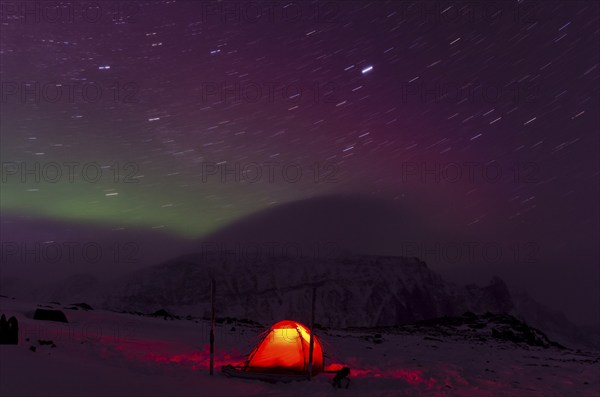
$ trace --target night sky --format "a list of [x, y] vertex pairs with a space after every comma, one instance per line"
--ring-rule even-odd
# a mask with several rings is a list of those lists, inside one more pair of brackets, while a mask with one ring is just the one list
[[[3, 2], [0, 45], [2, 93], [1, 134], [2, 177], [1, 212], [115, 227], [159, 228], [184, 238], [201, 238], [242, 217], [281, 203], [332, 194], [359, 194], [403, 202], [443, 229], [461, 230], [502, 241], [537, 242], [550, 261], [537, 264], [532, 273], [551, 286], [536, 290], [551, 303], [568, 302], [562, 308], [584, 323], [598, 320], [590, 314], [598, 308], [598, 255], [599, 7], [597, 2], [389, 2], [277, 2], [127, 1], [99, 3], [100, 9], [82, 3], [63, 10], [46, 10], [43, 2]], [[63, 175], [54, 183], [50, 163], [61, 164]], [[38, 163], [40, 182], [31, 173], [22, 177], [20, 168], [33, 169]], [[66, 162], [75, 164], [73, 181], [66, 174]], [[589, 300], [591, 306], [573, 310]], [[103, 173], [95, 182], [98, 165]]]

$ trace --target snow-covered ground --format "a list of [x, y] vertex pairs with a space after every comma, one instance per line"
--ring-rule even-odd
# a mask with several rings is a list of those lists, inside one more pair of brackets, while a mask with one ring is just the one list
[[[518, 345], [511, 342], [464, 340], [450, 336], [389, 333], [379, 330], [332, 330], [319, 332], [326, 355], [326, 365], [338, 363], [350, 366], [352, 370], [350, 387], [346, 390], [335, 390], [330, 386], [332, 374], [320, 374], [311, 381], [282, 384], [227, 378], [218, 371], [212, 378], [208, 373], [208, 322], [191, 319], [173, 320], [97, 310], [88, 311], [64, 309], [64, 305], [52, 304], [47, 305], [64, 311], [69, 320], [69, 324], [34, 320], [32, 314], [39, 304], [0, 298], [0, 313], [19, 318], [20, 338], [18, 346], [0, 345], [0, 395], [7, 396], [305, 396], [592, 396], [600, 395], [600, 368], [599, 353]], [[258, 340], [258, 335], [266, 328], [234, 323], [217, 325], [216, 364], [240, 363]], [[56, 347], [40, 345], [39, 341], [52, 340]]]

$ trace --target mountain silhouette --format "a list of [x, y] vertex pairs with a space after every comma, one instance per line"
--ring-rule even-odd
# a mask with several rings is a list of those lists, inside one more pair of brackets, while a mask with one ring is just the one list
[[417, 243], [442, 238], [442, 232], [430, 225], [432, 220], [409, 208], [405, 202], [355, 195], [334, 195], [319, 197], [282, 204], [258, 212], [222, 228], [200, 241], [205, 249], [239, 250], [260, 248], [265, 249], [272, 248], [275, 252], [313, 255], [317, 249], [325, 250], [327, 254], [340, 253], [415, 256], [410, 254]]

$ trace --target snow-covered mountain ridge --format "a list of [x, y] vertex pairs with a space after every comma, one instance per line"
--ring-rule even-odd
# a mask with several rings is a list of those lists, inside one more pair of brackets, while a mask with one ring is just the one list
[[[509, 313], [546, 333], [551, 339], [572, 347], [578, 346], [599, 348], [597, 332], [579, 329], [560, 312], [546, 308], [527, 295], [511, 293], [502, 279], [494, 277], [487, 286], [468, 285], [463, 286], [448, 282], [419, 259], [392, 256], [351, 255], [323, 258], [262, 254], [251, 257], [221, 251], [214, 253], [202, 253], [182, 256], [155, 266], [136, 271], [110, 282], [98, 280], [90, 275], [74, 275], [60, 282], [37, 288], [25, 297], [40, 301], [87, 302], [94, 306], [110, 310], [149, 313], [164, 309], [181, 316], [208, 317], [210, 309], [209, 282], [214, 278], [217, 286], [217, 315], [269, 324], [286, 317], [309, 323], [312, 288], [317, 287], [316, 323], [329, 328], [395, 326], [445, 316], [459, 316], [466, 312], [481, 313]], [[3, 282], [2, 294], [15, 295], [15, 289]]]
[[316, 317], [321, 325], [335, 328], [351, 326], [392, 326], [436, 317], [460, 315], [465, 312], [507, 312], [515, 308], [508, 289], [501, 279], [495, 277], [487, 287], [460, 286], [447, 282], [416, 258], [373, 256], [349, 256], [336, 258], [260, 257], [256, 260], [240, 262], [234, 255], [189, 255], [132, 274], [122, 279], [103, 303], [104, 308], [147, 311], [165, 308], [197, 307], [205, 312], [208, 310], [210, 280], [214, 278], [217, 286], [218, 308], [220, 315], [256, 319], [265, 323], [286, 317], [305, 318], [309, 315], [312, 288], [317, 286], [317, 302]]

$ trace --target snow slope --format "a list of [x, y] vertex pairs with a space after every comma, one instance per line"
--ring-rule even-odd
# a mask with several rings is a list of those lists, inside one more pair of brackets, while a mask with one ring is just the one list
[[[255, 381], [227, 378], [218, 373], [213, 377], [208, 376], [208, 323], [198, 319], [174, 320], [97, 310], [89, 311], [64, 309], [67, 305], [48, 304], [55, 308], [63, 309], [69, 319], [69, 324], [33, 320], [29, 317], [38, 305], [0, 297], [0, 312], [17, 316], [20, 322], [20, 344], [16, 346], [0, 345], [0, 388], [3, 396], [220, 396], [421, 396], [597, 396], [600, 390], [600, 364], [598, 352], [584, 352], [552, 347], [544, 348], [491, 339], [464, 338], [459, 326], [453, 333], [441, 333], [425, 327], [340, 330], [331, 329], [317, 331], [324, 345], [326, 364], [338, 363], [350, 366], [352, 382], [348, 390], [334, 391], [329, 383], [332, 375], [320, 374], [311, 382], [298, 382], [287, 384], [271, 384]], [[250, 350], [265, 327], [246, 325], [233, 321], [220, 323], [217, 328], [217, 365], [241, 362]], [[39, 344], [39, 340], [52, 340], [56, 347]]]

